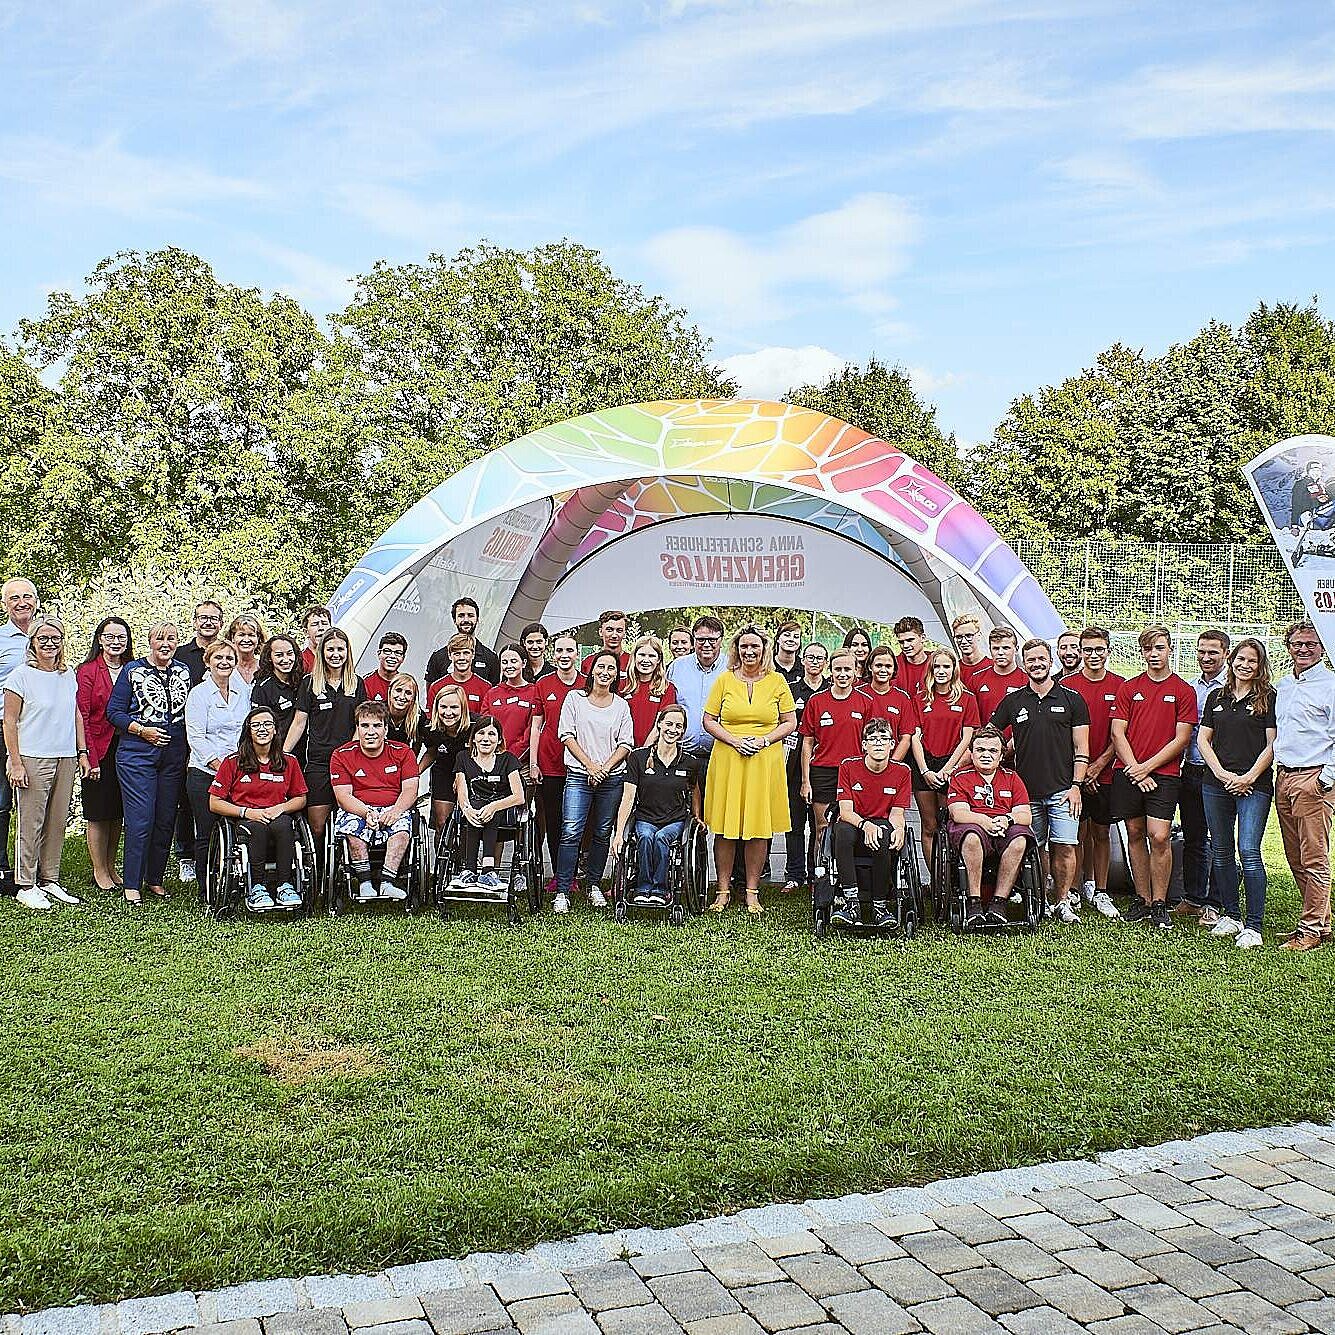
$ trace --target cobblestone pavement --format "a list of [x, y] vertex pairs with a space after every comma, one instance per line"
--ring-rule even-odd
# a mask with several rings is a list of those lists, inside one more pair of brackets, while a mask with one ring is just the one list
[[250, 1283], [212, 1293], [182, 1293], [0, 1318], [0, 1335], [150, 1335], [193, 1327], [192, 1335], [597, 1335], [840, 1335], [898, 1335], [902, 1332], [1126, 1335], [1335, 1332], [1335, 1126], [1306, 1125], [1215, 1135], [1148, 1148], [837, 1199], [758, 1208], [672, 1230], [633, 1230], [544, 1244], [524, 1254], [484, 1254], [399, 1267], [371, 1276], [334, 1275]]

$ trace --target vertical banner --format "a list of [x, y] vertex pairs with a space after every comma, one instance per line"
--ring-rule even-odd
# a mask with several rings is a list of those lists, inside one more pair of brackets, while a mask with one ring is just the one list
[[1311, 435], [1282, 440], [1242, 469], [1311, 618], [1326, 645], [1335, 648], [1335, 436]]

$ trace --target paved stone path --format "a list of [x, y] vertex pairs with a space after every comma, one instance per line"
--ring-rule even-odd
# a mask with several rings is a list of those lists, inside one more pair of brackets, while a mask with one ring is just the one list
[[1281, 1335], [1335, 1331], [1335, 1126], [1308, 1125], [1219, 1134], [1142, 1149], [938, 1182], [931, 1186], [749, 1210], [672, 1230], [633, 1230], [544, 1244], [524, 1254], [487, 1254], [400, 1267], [370, 1276], [335, 1275], [250, 1283], [213, 1293], [185, 1293], [3, 1317], [0, 1335], [151, 1335], [193, 1327], [191, 1335], [620, 1335], [829, 1335], [972, 1334], [1055, 1335], [1088, 1330], [1106, 1335]]

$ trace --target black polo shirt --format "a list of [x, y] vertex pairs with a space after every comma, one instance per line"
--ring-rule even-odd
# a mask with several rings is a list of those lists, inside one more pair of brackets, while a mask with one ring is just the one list
[[193, 638], [177, 648], [173, 656], [175, 660], [184, 663], [189, 672], [192, 687], [201, 684], [207, 674], [203, 658], [204, 648]]
[[1015, 768], [1033, 798], [1043, 798], [1070, 788], [1073, 782], [1075, 749], [1073, 739], [1073, 728], [1089, 724], [1088, 709], [1082, 697], [1069, 688], [1056, 684], [1041, 698], [1030, 684], [1006, 695], [998, 705], [990, 722], [999, 729], [1010, 728], [1015, 747]]
[[635, 748], [626, 760], [626, 782], [636, 786], [636, 798], [632, 819], [646, 822], [659, 827], [691, 815], [691, 795], [700, 778], [700, 761], [694, 754], [681, 747], [675, 764], [664, 766], [656, 747]]
[[[1226, 688], [1217, 688], [1208, 695], [1201, 715], [1200, 726], [1212, 728], [1211, 744], [1223, 768], [1238, 775], [1250, 770], [1268, 744], [1265, 730], [1277, 728], [1274, 691], [1268, 709], [1252, 714], [1250, 694], [1239, 700]], [[1257, 791], [1273, 792], [1273, 772], [1268, 768], [1253, 785]], [[1213, 773], [1207, 770], [1206, 781], [1214, 783]]]

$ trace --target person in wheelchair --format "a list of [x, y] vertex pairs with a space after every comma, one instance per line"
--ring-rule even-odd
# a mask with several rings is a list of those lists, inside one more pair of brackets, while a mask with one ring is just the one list
[[[971, 740], [970, 761], [952, 774], [948, 792], [948, 838], [964, 864], [967, 880], [967, 898], [965, 918], [966, 926], [1005, 925], [1009, 922], [1006, 906], [1018, 879], [1027, 850], [1033, 842], [1030, 798], [1019, 775], [1001, 766], [1005, 737], [991, 723], [978, 729]], [[996, 868], [994, 891], [986, 908], [982, 899], [984, 863], [995, 858]]]
[[330, 759], [330, 777], [338, 810], [333, 833], [347, 839], [349, 862], [358, 884], [357, 900], [366, 902], [377, 898], [370, 865], [370, 848], [384, 845], [384, 858], [378, 897], [390, 900], [406, 900], [408, 892], [396, 884], [397, 875], [412, 838], [412, 809], [418, 797], [419, 766], [410, 747], [387, 739], [388, 711], [383, 701], [369, 700], [356, 706], [354, 739], [335, 750]]
[[619, 857], [633, 822], [638, 861], [635, 900], [669, 904], [668, 870], [670, 849], [681, 837], [690, 816], [700, 817], [701, 761], [681, 745], [687, 729], [686, 709], [672, 702], [657, 715], [658, 738], [654, 746], [634, 749], [626, 761], [626, 777], [611, 839], [612, 856]]
[[[213, 815], [239, 821], [238, 834], [248, 847], [252, 884], [246, 888], [245, 906], [252, 911], [298, 908], [303, 903], [295, 887], [295, 833], [293, 815], [306, 807], [307, 786], [298, 761], [283, 752], [278, 735], [278, 719], [275, 710], [265, 705], [252, 708], [244, 720], [236, 752], [220, 761], [209, 788], [209, 804]], [[276, 867], [278, 884], [272, 896], [262, 879], [271, 849]]]
[[897, 742], [890, 722], [882, 717], [867, 720], [862, 729], [862, 757], [845, 759], [839, 766], [837, 782], [838, 819], [832, 834], [842, 902], [831, 917], [834, 922], [851, 927], [860, 922], [860, 894], [856, 872], [857, 853], [864, 851], [871, 855], [870, 892], [873, 925], [884, 928], [893, 922], [890, 900], [897, 873], [897, 860], [905, 842], [905, 817], [912, 791], [912, 774], [906, 765], [889, 759]]
[[458, 878], [460, 885], [477, 885], [481, 890], [499, 891], [504, 887], [496, 869], [496, 854], [501, 828], [508, 820], [498, 818], [525, 805], [526, 800], [519, 760], [504, 746], [501, 724], [491, 715], [482, 715], [471, 724], [467, 749], [457, 757], [454, 781], [458, 812], [462, 820], [460, 826], [463, 868]]

